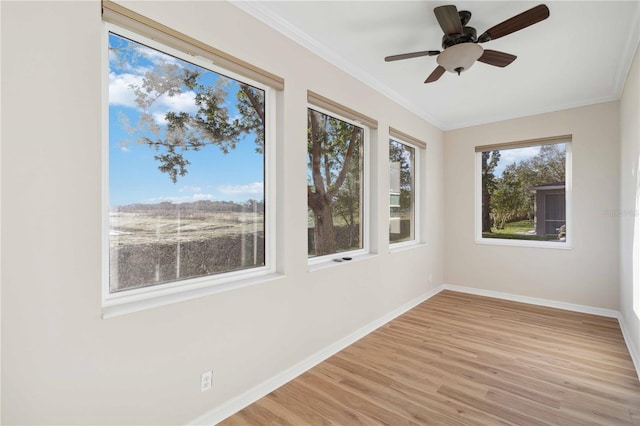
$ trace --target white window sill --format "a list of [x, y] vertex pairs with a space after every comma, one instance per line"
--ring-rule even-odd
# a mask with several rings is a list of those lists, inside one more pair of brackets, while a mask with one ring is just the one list
[[162, 290], [154, 291], [152, 287], [150, 291], [140, 294], [128, 296], [125, 293], [121, 296], [103, 302], [102, 309], [102, 318], [105, 319], [154, 308], [236, 289], [251, 286], [284, 278], [285, 275], [280, 273], [269, 273], [265, 274], [217, 283], [211, 283], [211, 280], [203, 281], [203, 285], [194, 286], [183, 288], [174, 288], [170, 290]]
[[408, 242], [396, 243], [390, 243], [389, 248], [389, 253], [394, 253], [401, 252], [414, 249], [427, 247], [429, 244], [413, 241]]
[[[333, 255], [324, 256], [319, 259], [309, 259], [308, 271], [310, 272], [349, 264], [376, 257], [378, 256], [377, 254], [367, 253], [350, 254], [348, 253], [337, 253]], [[350, 260], [343, 260], [344, 256], [352, 259]]]
[[474, 240], [476, 244], [520, 247], [539, 248], [543, 248], [565, 250], [569, 250], [573, 249], [569, 242], [536, 241], [528, 240], [501, 239], [499, 238], [482, 238]]

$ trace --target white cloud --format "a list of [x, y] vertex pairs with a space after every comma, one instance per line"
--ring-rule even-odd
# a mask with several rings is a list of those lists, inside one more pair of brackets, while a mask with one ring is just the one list
[[191, 186], [186, 185], [184, 186], [178, 190], [181, 193], [185, 192], [194, 193], [200, 193], [202, 192], [202, 188], [201, 187]]
[[191, 198], [196, 201], [205, 200], [214, 200], [215, 198], [212, 194], [208, 194], [196, 193], [197, 194], [193, 194]]
[[164, 112], [152, 112], [151, 114], [155, 123], [159, 125], [165, 125], [167, 124], [166, 115], [166, 111]]
[[132, 85], [138, 85], [142, 84], [142, 76], [126, 73], [117, 75], [112, 72], [109, 75], [109, 105], [117, 105], [136, 108], [135, 95], [133, 91], [129, 86]]
[[540, 146], [536, 146], [532, 147], [513, 149], [500, 150], [500, 162], [506, 165], [514, 163], [514, 162], [519, 163], [519, 162], [530, 158], [536, 155], [540, 150]]
[[182, 61], [175, 57], [165, 53], [156, 50], [151, 48], [140, 46], [140, 52], [144, 55], [145, 59], [147, 59], [155, 65], [163, 63], [167, 63], [176, 64], [182, 67]]
[[169, 110], [189, 112], [195, 112], [198, 108], [195, 102], [196, 93], [192, 91], [188, 91], [172, 96], [168, 96], [167, 94], [163, 94], [158, 100], [158, 106]]
[[196, 93], [192, 91], [188, 91], [172, 96], [164, 94], [158, 98], [151, 108], [150, 112], [155, 122], [160, 125], [168, 124], [165, 118], [167, 113], [171, 111], [178, 113], [179, 112], [195, 113], [198, 109], [195, 100]]
[[235, 185], [222, 185], [217, 188], [220, 193], [227, 195], [245, 195], [249, 196], [254, 195], [259, 195], [263, 194], [264, 186], [263, 182], [254, 182], [254, 183]]
[[[117, 74], [111, 72], [109, 75], [109, 104], [137, 108], [135, 100], [135, 94], [130, 85], [142, 86], [143, 81], [143, 76], [129, 73]], [[168, 111], [194, 113], [198, 108], [195, 102], [196, 93], [192, 91], [186, 91], [170, 97], [166, 94], [161, 95], [151, 107], [149, 112], [158, 124], [166, 124], [165, 116]]]

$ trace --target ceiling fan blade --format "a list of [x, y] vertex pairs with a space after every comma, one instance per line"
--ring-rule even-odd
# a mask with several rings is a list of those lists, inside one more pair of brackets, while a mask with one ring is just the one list
[[512, 63], [518, 56], [513, 55], [503, 52], [492, 50], [485, 49], [482, 55], [478, 60], [479, 61], [491, 65], [499, 67], [504, 67]]
[[439, 79], [444, 73], [446, 71], [444, 67], [440, 66], [438, 66], [428, 77], [424, 82], [424, 83], [428, 83], [433, 82]]
[[457, 10], [456, 6], [452, 5], [446, 5], [434, 8], [434, 13], [439, 24], [443, 31], [446, 35], [455, 34], [463, 34], [463, 28], [460, 17]]
[[385, 57], [385, 61], [387, 62], [399, 60], [412, 58], [426, 56], [433, 56], [437, 55], [441, 52], [440, 51], [434, 50], [424, 51], [402, 54]]
[[478, 42], [481, 43], [500, 38], [539, 22], [549, 17], [549, 10], [547, 6], [543, 4], [541, 4], [509, 19], [487, 30], [478, 38]]

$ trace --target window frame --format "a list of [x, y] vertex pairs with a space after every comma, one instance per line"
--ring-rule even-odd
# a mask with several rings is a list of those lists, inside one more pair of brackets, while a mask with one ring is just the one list
[[[525, 141], [479, 146], [475, 146], [474, 169], [474, 240], [475, 244], [521, 247], [544, 248], [568, 250], [573, 248], [573, 234], [572, 183], [572, 135], [565, 135], [551, 138], [544, 138]], [[556, 144], [565, 143], [565, 192], [566, 240], [562, 242], [491, 238], [483, 238], [482, 233], [482, 152], [497, 150], [502, 150]]]
[[[321, 265], [344, 263], [333, 261], [340, 258], [349, 257], [356, 260], [370, 254], [370, 238], [371, 217], [370, 206], [371, 206], [369, 189], [371, 185], [370, 173], [371, 163], [370, 143], [371, 127], [363, 122], [365, 120], [354, 120], [332, 110], [321, 107], [314, 103], [308, 100], [305, 117], [309, 113], [309, 109], [319, 112], [363, 129], [363, 134], [362, 149], [364, 153], [361, 160], [362, 165], [361, 178], [361, 185], [362, 199], [361, 212], [362, 248], [353, 250], [311, 257], [307, 254], [308, 265], [312, 268]], [[305, 158], [308, 163], [308, 151], [305, 149]], [[307, 203], [307, 214], [309, 208]]]
[[[276, 148], [277, 144], [276, 125], [276, 88], [216, 65], [205, 57], [192, 55], [117, 24], [103, 21], [102, 46], [102, 110], [102, 203], [101, 210], [102, 218], [101, 235], [102, 245], [101, 301], [103, 318], [107, 318], [186, 300], [269, 281], [283, 276], [276, 271], [277, 234], [276, 229]], [[109, 197], [109, 70], [109, 33], [113, 33], [211, 71], [264, 90], [265, 102], [264, 180], [264, 216], [265, 265], [260, 267], [191, 278], [111, 293], [109, 281], [110, 274]]]
[[[388, 140], [390, 145], [391, 141], [405, 145], [414, 149], [413, 186], [413, 210], [414, 232], [413, 239], [407, 241], [393, 242], [389, 239], [389, 248], [392, 252], [398, 250], [414, 246], [421, 243], [422, 224], [422, 213], [421, 206], [423, 201], [421, 196], [422, 192], [421, 174], [423, 151], [426, 151], [426, 144], [421, 144], [413, 143], [402, 137], [396, 135], [398, 132], [390, 131]], [[387, 161], [390, 166], [390, 163], [387, 154]], [[390, 205], [388, 211], [390, 220]]]

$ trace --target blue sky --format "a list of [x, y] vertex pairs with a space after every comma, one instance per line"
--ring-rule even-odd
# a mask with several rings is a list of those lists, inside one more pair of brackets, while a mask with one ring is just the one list
[[[128, 56], [126, 63], [118, 62], [114, 55], [110, 54], [109, 95], [109, 201], [111, 207], [135, 203], [152, 203], [171, 201], [176, 203], [202, 200], [245, 201], [249, 199], [263, 200], [263, 155], [255, 152], [254, 135], [249, 135], [241, 139], [235, 149], [225, 154], [216, 146], [209, 145], [197, 152], [189, 151], [183, 155], [191, 163], [187, 167], [188, 173], [174, 184], [166, 173], [162, 173], [158, 168], [160, 163], [152, 157], [163, 152], [135, 142], [139, 135], [132, 135], [127, 132], [124, 122], [128, 120], [133, 126], [137, 122], [141, 111], [135, 103], [135, 94], [130, 86], [140, 84], [145, 73], [161, 60], [172, 62], [182, 67], [198, 68], [201, 72], [206, 70], [145, 47], [140, 47], [144, 55]], [[197, 108], [194, 99], [195, 93], [184, 87], [182, 93], [171, 97], [164, 95], [159, 97], [149, 110], [157, 124], [164, 129], [164, 115], [170, 111], [196, 112]], [[231, 120], [239, 114], [235, 106], [236, 83], [229, 84], [227, 107]], [[126, 40], [110, 33], [110, 46], [122, 48], [130, 46]], [[207, 72], [198, 79], [208, 84], [215, 84], [217, 79], [223, 78], [212, 72]]]

